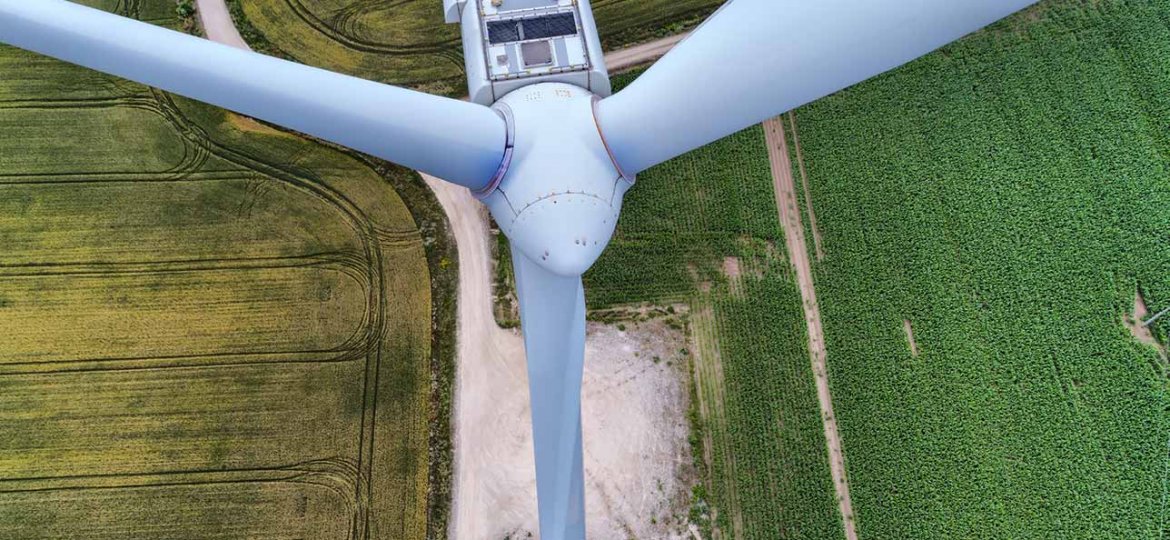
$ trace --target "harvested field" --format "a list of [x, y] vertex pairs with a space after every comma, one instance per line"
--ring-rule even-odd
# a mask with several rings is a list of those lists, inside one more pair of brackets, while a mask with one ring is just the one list
[[[354, 156], [269, 129], [252, 129], [223, 111], [3, 46], [0, 62], [0, 282], [0, 538], [184, 539], [189, 538], [425, 538], [428, 525], [428, 420], [431, 414], [431, 284], [422, 237], [409, 211], [384, 177]], [[101, 6], [154, 22], [175, 25], [173, 1], [98, 2]]]

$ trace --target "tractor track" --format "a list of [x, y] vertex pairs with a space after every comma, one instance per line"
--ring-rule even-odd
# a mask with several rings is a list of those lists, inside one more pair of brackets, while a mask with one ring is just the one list
[[[367, 311], [366, 342], [379, 341], [385, 330], [386, 292], [380, 270], [384, 265], [383, 254], [377, 241], [375, 227], [357, 205], [343, 194], [323, 184], [315, 174], [305, 169], [296, 170], [285, 166], [268, 162], [255, 155], [223, 146], [213, 140], [200, 128], [184, 116], [170, 94], [155, 90], [156, 95], [177, 131], [222, 159], [261, 172], [274, 179], [296, 187], [336, 208], [355, 232], [363, 245], [369, 272]], [[370, 467], [374, 454], [374, 420], [377, 416], [377, 393], [382, 357], [379, 347], [371, 347], [367, 356], [362, 427], [358, 443], [360, 468]], [[360, 508], [368, 507], [373, 496], [371, 483], [367, 483], [354, 494]], [[355, 525], [353, 539], [365, 538], [369, 532], [369, 514], [365, 513]]]
[[[377, 364], [381, 359], [379, 353], [367, 372], [367, 384], [365, 402], [367, 419], [363, 420], [362, 439], [360, 445], [363, 462], [374, 454], [374, 442], [372, 436], [373, 419], [376, 415], [376, 390], [378, 386], [377, 376], [380, 371]], [[381, 229], [366, 221], [367, 226], [363, 231], [363, 238], [368, 240], [368, 245], [384, 243], [382, 247], [422, 241], [418, 231], [397, 231]], [[237, 156], [242, 158], [250, 165], [254, 163], [261, 165], [260, 172], [279, 178], [289, 179], [290, 173], [278, 166], [258, 160], [253, 156]], [[216, 34], [239, 37], [239, 33], [230, 16], [221, 19], [217, 22]], [[440, 51], [440, 57], [461, 67], [463, 62], [461, 50], [452, 52], [448, 46], [448, 50]], [[354, 538], [364, 538], [370, 534], [368, 514], [363, 517], [360, 527], [355, 529]], [[227, 13], [223, 0], [198, 0], [200, 11], [204, 10], [208, 4]], [[385, 314], [385, 285], [379, 281], [378, 288], [381, 307], [378, 311], [380, 316]], [[372, 496], [372, 483], [368, 487], [360, 488], [363, 504], [367, 504]], [[301, 170], [296, 173], [312, 178], [311, 171]], [[378, 250], [376, 264], [380, 267], [382, 250]], [[384, 54], [392, 54], [389, 49], [373, 45], [373, 49], [385, 49]], [[432, 462], [429, 476], [433, 478], [436, 473]], [[301, 17], [309, 24], [318, 19]], [[376, 328], [381, 329], [385, 325], [384, 321], [380, 321]], [[399, 51], [398, 55], [418, 51]], [[298, 7], [289, 0], [290, 9]], [[365, 437], [366, 433], [372, 433], [368, 441]], [[245, 49], [249, 47], [240, 39]], [[341, 194], [333, 195], [345, 199]], [[347, 155], [355, 155], [347, 150]], [[354, 209], [351, 202], [348, 207]]]
[[[284, 0], [295, 15], [309, 26], [332, 40], [353, 50], [378, 54], [397, 55], [404, 55], [425, 53], [438, 54], [449, 52], [460, 46], [460, 37], [437, 42], [409, 45], [391, 45], [362, 38], [342, 31], [327, 24], [315, 14], [300, 0]], [[367, 12], [369, 8], [377, 7], [373, 4], [361, 3], [342, 15], [342, 20], [346, 23], [344, 29], [353, 30], [355, 18]], [[462, 62], [462, 54], [459, 61]]]
[[[186, 117], [171, 95], [154, 90], [123, 97], [67, 100], [29, 100], [0, 102], [0, 109], [71, 109], [123, 107], [143, 109], [159, 115], [180, 135], [185, 149], [181, 160], [166, 170], [154, 172], [30, 174], [0, 174], [0, 186], [75, 183], [211, 181], [240, 178], [241, 173], [259, 175], [258, 181], [284, 183], [334, 209], [359, 242], [361, 252], [312, 254], [299, 257], [262, 259], [130, 262], [109, 264], [39, 265], [0, 268], [0, 279], [57, 275], [93, 276], [215, 271], [242, 268], [261, 270], [288, 267], [327, 267], [359, 281], [367, 292], [366, 308], [354, 334], [337, 346], [326, 350], [197, 354], [166, 357], [72, 359], [67, 362], [29, 362], [0, 365], [0, 374], [13, 376], [68, 372], [121, 371], [296, 363], [365, 362], [365, 378], [357, 460], [341, 469], [317, 466], [283, 479], [291, 482], [312, 483], [343, 494], [353, 523], [350, 538], [366, 538], [369, 533], [369, 510], [373, 486], [368, 480], [374, 447], [374, 420], [378, 414], [378, 378], [382, 370], [381, 343], [386, 329], [387, 293], [382, 271], [385, 252], [420, 247], [423, 243], [418, 230], [396, 230], [379, 227], [344, 193], [329, 186], [309, 170], [266, 161], [262, 156], [224, 146], [212, 139], [203, 128]], [[200, 171], [212, 155], [241, 168], [228, 171]], [[115, 11], [134, 18], [140, 11], [139, 0], [121, 0]], [[251, 471], [241, 483], [278, 473], [274, 468]], [[184, 481], [170, 481], [187, 473], [161, 474], [161, 485], [186, 485]]]
[[843, 447], [834, 412], [828, 374], [824, 336], [800, 207], [797, 199], [793, 168], [789, 155], [783, 116], [764, 121], [765, 137], [774, 183], [777, 208], [784, 233], [789, 256], [800, 291], [808, 334], [808, 346], [820, 409], [833, 484], [845, 534], [846, 540], [857, 540], [856, 522], [850, 494]]

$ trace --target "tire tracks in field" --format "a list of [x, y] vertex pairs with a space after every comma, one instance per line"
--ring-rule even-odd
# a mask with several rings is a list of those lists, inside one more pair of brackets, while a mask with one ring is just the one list
[[114, 172], [94, 173], [76, 172], [54, 173], [28, 173], [0, 174], [0, 186], [50, 184], [54, 185], [73, 184], [149, 183], [198, 182], [238, 179], [241, 174], [253, 172], [248, 170], [228, 170], [224, 171], [196, 171], [179, 175], [171, 174], [166, 171], [148, 172]]
[[[367, 331], [369, 315], [367, 309], [354, 333], [336, 346], [325, 349], [285, 351], [237, 351], [132, 357], [75, 358], [67, 360], [0, 362], [0, 375], [19, 375], [33, 373], [91, 371], [114, 371], [230, 365], [287, 363], [325, 363], [351, 361], [368, 356], [379, 344]], [[359, 284], [364, 284], [365, 275], [363, 262], [356, 253], [332, 252], [290, 257], [219, 259], [137, 262], [96, 262], [0, 265], [0, 280], [39, 278], [49, 276], [76, 277], [153, 276], [245, 270], [258, 271], [266, 270], [315, 268], [335, 271], [352, 279]], [[225, 362], [229, 357], [248, 360]]]
[[825, 255], [822, 242], [822, 238], [813, 206], [811, 192], [803, 156], [802, 147], [800, 142], [795, 113], [790, 110], [787, 115], [791, 129], [797, 164], [800, 174], [804, 198], [805, 207], [809, 220], [809, 227], [813, 237], [815, 253], [817, 261], [823, 260]]
[[[370, 323], [366, 328], [366, 341], [380, 345], [386, 326], [386, 289], [381, 270], [384, 265], [383, 251], [378, 241], [378, 230], [359, 206], [340, 192], [326, 185], [312, 171], [273, 163], [247, 151], [229, 148], [215, 141], [202, 129], [188, 119], [169, 94], [154, 89], [155, 94], [168, 118], [176, 125], [176, 130], [187, 136], [219, 158], [256, 171], [266, 176], [299, 189], [335, 208], [356, 234], [363, 246], [367, 275], [369, 296], [366, 315]], [[367, 356], [367, 365], [363, 395], [363, 414], [359, 445], [359, 466], [364, 470], [372, 466], [375, 444], [374, 438], [382, 357], [380, 346], [376, 346]], [[359, 487], [355, 494], [359, 507], [368, 508], [373, 497], [373, 484], [368, 482]], [[354, 538], [366, 538], [369, 534], [369, 512], [363, 512], [363, 516], [355, 523]]]
[[[732, 529], [731, 534], [732, 538], [744, 538], [744, 527], [739, 492], [736, 488], [737, 466], [735, 453], [731, 447], [728, 423], [725, 407], [725, 384], [721, 351], [719, 345], [717, 322], [709, 298], [704, 298], [692, 310], [691, 329], [692, 333], [690, 337], [695, 352], [692, 358], [695, 390], [700, 414], [704, 421], [701, 441], [704, 460], [709, 468], [708, 481], [712, 484], [718, 482], [726, 498], [722, 505]], [[718, 476], [713, 468], [715, 454], [723, 456], [725, 469]], [[712, 506], [712, 523], [718, 523], [720, 507]], [[714, 538], [721, 538], [722, 534], [716, 534]]]
[[[226, 147], [214, 141], [203, 128], [185, 116], [170, 94], [157, 90], [153, 90], [165, 117], [184, 138], [210, 154], [294, 187], [338, 211], [353, 231], [362, 245], [364, 253], [357, 258], [365, 260], [361, 281], [368, 291], [367, 308], [364, 316], [369, 323], [364, 329], [364, 336], [353, 340], [373, 344], [378, 343], [385, 329], [386, 293], [382, 280], [383, 250], [394, 245], [382, 245], [379, 239], [421, 245], [421, 238], [417, 238], [417, 231], [385, 231], [378, 228], [360, 208], [357, 204], [340, 192], [326, 185], [312, 172], [306, 169], [275, 164], [249, 152]], [[378, 349], [372, 344], [370, 349]]]
[[[120, 108], [146, 111], [157, 115], [166, 122], [166, 117], [157, 100], [148, 92], [123, 96], [62, 99], [47, 98], [0, 101], [0, 110], [72, 110]], [[189, 139], [183, 138], [183, 157], [170, 168], [154, 173], [170, 179], [180, 180], [195, 172], [205, 164], [210, 156], [202, 147], [191, 143]], [[87, 173], [56, 173], [48, 176], [58, 178], [64, 175], [83, 175]], [[2, 178], [11, 178], [17, 175], [2, 175], [0, 179], [0, 183], [5, 183]], [[114, 175], [121, 174], [132, 175], [141, 173], [105, 173]]]
[[[453, 38], [436, 42], [407, 45], [394, 45], [377, 42], [359, 37], [352, 33], [356, 25], [355, 19], [380, 5], [369, 2], [356, 3], [335, 17], [335, 22], [340, 21], [342, 27], [338, 28], [328, 24], [306, 7], [302, 0], [285, 0], [286, 4], [295, 15], [313, 29], [332, 40], [353, 50], [377, 54], [396, 55], [405, 55], [425, 53], [439, 54], [452, 52], [461, 42], [461, 38]], [[460, 63], [463, 57], [459, 55]]]
[[800, 291], [808, 334], [808, 344], [826, 442], [833, 485], [842, 519], [846, 540], [857, 540], [858, 536], [849, 488], [843, 448], [834, 412], [829, 382], [823, 329], [796, 190], [782, 115], [764, 122], [765, 138], [773, 177], [777, 208], [790, 259]]
[[350, 527], [349, 540], [365, 539], [362, 524], [369, 514], [369, 507], [351, 495], [369, 481], [358, 464], [350, 459], [332, 458], [298, 463], [282, 467], [225, 469], [207, 468], [158, 472], [97, 474], [89, 475], [0, 479], [0, 494], [7, 495], [65, 492], [204, 487], [211, 486], [235, 486], [269, 484], [299, 484], [324, 489], [338, 498], [346, 509]]
[[[375, 225], [358, 205], [309, 171], [270, 162], [258, 155], [225, 147], [213, 140], [203, 128], [185, 117], [170, 95], [153, 89], [149, 94], [127, 98], [62, 101], [58, 100], [11, 102], [6, 107], [51, 108], [129, 107], [144, 109], [161, 115], [183, 141], [185, 151], [181, 160], [168, 170], [148, 173], [135, 172], [94, 174], [83, 173], [7, 175], [0, 179], [0, 184], [29, 184], [68, 181], [171, 181], [232, 178], [245, 171], [261, 175], [266, 179], [287, 184], [336, 210], [343, 223], [354, 232], [363, 253], [335, 254], [329, 262], [353, 277], [358, 277], [368, 292], [366, 309], [358, 331], [343, 345], [330, 350], [302, 353], [256, 354], [244, 363], [268, 363], [294, 355], [297, 362], [346, 361], [363, 358], [366, 364], [362, 395], [363, 409], [358, 443], [357, 470], [366, 470], [373, 463], [374, 427], [378, 402], [378, 378], [381, 373], [381, 338], [385, 330], [386, 292], [382, 274], [384, 248], [395, 249], [395, 245], [410, 247], [422, 245], [417, 231], [383, 230]], [[80, 360], [68, 369], [72, 371], [195, 368], [202, 369], [217, 365], [239, 365], [239, 359], [249, 356], [224, 354], [162, 359], [113, 359], [107, 362]], [[365, 538], [369, 532], [368, 512], [373, 486], [363, 477], [345, 488], [345, 498], [353, 511], [352, 538]], [[198, 169], [212, 155], [241, 167], [241, 170], [198, 174]], [[167, 262], [145, 270], [132, 264], [123, 268], [74, 268], [80, 272], [105, 272], [180, 271], [176, 268], [163, 269]], [[134, 18], [139, 18], [140, 6], [137, 0], [122, 0], [116, 10]], [[271, 267], [272, 261], [261, 260], [242, 263], [249, 266]], [[197, 265], [232, 265], [224, 261], [199, 261]], [[206, 271], [210, 268], [188, 269], [183, 271]], [[141, 365], [144, 361], [156, 364], [152, 366]], [[56, 267], [58, 273], [70, 270]]]
[[223, 484], [289, 483], [297, 483], [321, 487], [338, 495], [350, 508], [355, 516], [361, 516], [364, 510], [353, 505], [350, 495], [356, 487], [367, 481], [357, 464], [352, 460], [341, 458], [332, 458], [311, 461], [273, 468], [242, 468], [234, 469], [202, 468], [162, 472], [94, 474], [86, 475], [0, 479], [0, 494], [32, 493], [85, 490], [102, 490], [136, 488], [180, 487]]
[[[93, 275], [174, 272], [202, 272], [237, 266], [260, 269], [287, 266], [330, 266], [358, 280], [367, 289], [367, 303], [359, 329], [342, 345], [321, 351], [195, 355], [164, 358], [78, 359], [68, 365], [0, 366], [0, 374], [16, 375], [20, 372], [69, 371], [131, 371], [155, 369], [204, 369], [215, 366], [287, 362], [314, 363], [363, 360], [366, 364], [357, 455], [353, 467], [318, 467], [294, 475], [288, 480], [325, 486], [343, 494], [352, 516], [351, 539], [369, 536], [369, 509], [374, 487], [368, 478], [373, 464], [379, 381], [382, 370], [381, 346], [386, 327], [387, 296], [382, 269], [386, 250], [413, 249], [423, 245], [419, 230], [386, 229], [373, 222], [358, 204], [309, 170], [271, 161], [246, 149], [228, 148], [212, 139], [203, 127], [188, 119], [171, 95], [155, 90], [142, 94], [136, 86], [132, 95], [116, 98], [60, 100], [29, 100], [0, 103], [0, 108], [71, 109], [119, 107], [136, 108], [160, 114], [184, 143], [183, 159], [165, 171], [92, 173], [22, 174], [0, 176], [0, 186], [16, 184], [193, 181], [240, 178], [241, 174], [256, 174], [260, 181], [277, 181], [316, 199], [336, 211], [341, 222], [354, 232], [361, 249], [357, 252], [313, 254], [281, 261], [271, 259], [131, 262], [106, 265], [97, 263], [0, 269], [0, 277], [14, 277], [19, 273]], [[198, 171], [212, 155], [241, 168], [228, 171]], [[141, 9], [139, 0], [119, 0], [115, 11], [137, 19]], [[266, 481], [262, 477], [280, 473], [268, 468], [248, 472], [240, 482]], [[185, 472], [177, 471], [172, 474], [158, 475], [159, 483], [185, 484], [172, 481]]]
[[[391, 7], [374, 1], [356, 2], [336, 13], [329, 23], [320, 18], [300, 0], [285, 0], [286, 4], [296, 17], [323, 36], [339, 45], [358, 52], [391, 56], [434, 55], [453, 64], [462, 72], [464, 65], [464, 59], [461, 47], [461, 36], [431, 43], [403, 45], [393, 45], [370, 40], [357, 35], [357, 19], [374, 9]], [[436, 82], [432, 80], [402, 81], [398, 84], [408, 85]]]
[[[375, 362], [371, 362], [367, 370], [363, 415], [359, 467], [364, 471], [368, 471], [374, 454], [374, 423], [377, 413], [377, 394], [381, 357], [380, 348]], [[366, 234], [362, 235], [368, 246], [380, 247], [379, 242], [392, 242], [396, 245], [408, 244], [414, 246], [423, 243], [418, 229], [407, 231], [382, 230], [368, 220], [364, 219]], [[296, 184], [295, 175], [287, 168], [266, 162], [257, 156], [250, 156], [238, 151], [234, 153], [249, 163], [263, 164], [263, 168], [259, 172]], [[355, 523], [354, 538], [364, 538], [370, 535], [369, 511]], [[373, 483], [368, 481], [358, 488], [358, 497], [367, 509], [373, 497]], [[377, 289], [381, 305], [378, 311], [378, 316], [385, 316], [385, 284], [379, 279]], [[371, 259], [379, 269], [383, 267], [382, 249], [376, 249], [377, 260]], [[230, 16], [224, 23], [231, 28], [219, 28], [239, 35]], [[448, 59], [462, 67], [461, 52]], [[213, 2], [220, 5], [224, 0], [198, 0], [200, 7]], [[385, 321], [380, 319], [376, 327], [380, 335], [385, 327]], [[369, 165], [350, 151], [346, 151], [347, 154], [365, 164]], [[351, 201], [345, 201], [351, 212], [357, 210]], [[311, 171], [298, 171], [311, 179]], [[334, 193], [334, 197], [345, 199], [340, 193]], [[207, 144], [216, 144], [212, 140], [206, 139]], [[434, 475], [433, 469], [429, 469], [427, 474]], [[221, 146], [221, 151], [230, 151]], [[222, 157], [219, 152], [212, 152]]]

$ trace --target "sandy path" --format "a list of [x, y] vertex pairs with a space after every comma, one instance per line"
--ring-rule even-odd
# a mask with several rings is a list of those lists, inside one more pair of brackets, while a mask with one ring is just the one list
[[[474, 538], [476, 532], [490, 528], [491, 523], [535, 523], [535, 501], [522, 498], [531, 491], [517, 488], [535, 480], [531, 441], [512, 425], [528, 415], [527, 381], [521, 336], [497, 327], [492, 313], [490, 237], [483, 206], [465, 189], [423, 174], [448, 217], [459, 255], [459, 275], [457, 369], [455, 396], [455, 470], [452, 521], [450, 527], [452, 538]], [[495, 460], [500, 445], [513, 447], [518, 455], [506, 460]], [[495, 509], [484, 507], [489, 502], [494, 503]]]
[[689, 35], [689, 32], [663, 38], [627, 48], [609, 52], [605, 56], [606, 66], [610, 74], [621, 72], [643, 65], [663, 56]]
[[242, 49], [251, 50], [238, 31], [233, 22], [228, 9], [224, 0], [197, 0], [197, 8], [204, 31], [208, 39]]
[[826, 367], [826, 353], [822, 325], [805, 238], [801, 215], [797, 200], [793, 175], [781, 116], [764, 122], [766, 141], [774, 180], [778, 210], [785, 234], [787, 250], [797, 277], [808, 329], [810, 354], [816, 382], [818, 398], [828, 448], [831, 473], [844, 524], [846, 540], [858, 540], [847, 478], [841, 441], [833, 408]]

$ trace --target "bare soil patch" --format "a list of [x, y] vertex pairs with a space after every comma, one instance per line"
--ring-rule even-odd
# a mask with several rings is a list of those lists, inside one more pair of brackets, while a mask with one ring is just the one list
[[1142, 324], [1151, 314], [1143, 296], [1139, 291], [1135, 293], [1134, 303], [1132, 314], [1125, 317], [1125, 324], [1135, 339], [1142, 343], [1153, 347], [1158, 350], [1161, 357], [1164, 362], [1170, 362], [1170, 356], [1165, 345], [1159, 342], [1150, 328]]
[[247, 133], [255, 133], [272, 136], [287, 138], [295, 138], [295, 136], [287, 132], [281, 131], [271, 127], [250, 117], [231, 112], [227, 112], [226, 116], [228, 123], [234, 128]]
[[918, 357], [920, 353], [919, 348], [914, 335], [912, 323], [909, 319], [905, 319], [904, 322], [903, 327], [906, 334], [911, 353], [913, 357]]
[[725, 257], [723, 264], [723, 272], [729, 279], [738, 280], [741, 274], [740, 261], [738, 257]]
[[737, 257], [725, 257], [722, 266], [722, 272], [728, 280], [730, 291], [732, 296], [738, 297], [742, 296], [741, 278], [742, 272], [740, 259]]

